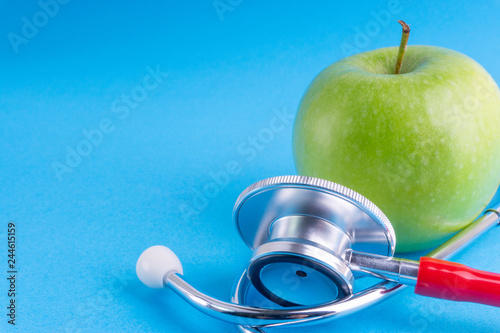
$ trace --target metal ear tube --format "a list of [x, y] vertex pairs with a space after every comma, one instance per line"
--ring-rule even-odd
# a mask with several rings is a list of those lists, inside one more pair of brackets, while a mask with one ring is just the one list
[[[500, 275], [476, 270], [444, 260], [498, 223], [500, 218], [500, 207], [493, 208], [419, 261], [393, 258], [396, 238], [389, 220], [374, 204], [359, 194], [343, 186], [316, 178], [297, 176], [283, 176], [260, 181], [247, 188], [236, 201], [233, 217], [241, 237], [253, 251], [249, 264], [235, 284], [230, 303], [217, 300], [196, 290], [182, 279], [182, 266], [174, 253], [165, 247], [155, 246], [145, 251], [138, 260], [136, 270], [141, 281], [153, 288], [169, 287], [194, 307], [210, 316], [236, 324], [240, 332], [263, 332], [266, 327], [320, 323], [349, 314], [377, 303], [395, 294], [408, 285], [415, 286], [416, 293], [426, 296], [500, 306]], [[356, 279], [364, 274], [382, 279], [380, 283], [358, 292], [353, 292]], [[250, 306], [249, 294], [256, 294], [268, 300], [272, 306], [264, 307]], [[286, 283], [296, 281], [292, 289]]]

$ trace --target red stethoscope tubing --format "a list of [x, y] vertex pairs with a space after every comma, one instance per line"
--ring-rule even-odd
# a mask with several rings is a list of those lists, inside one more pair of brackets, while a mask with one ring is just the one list
[[500, 274], [477, 270], [464, 265], [443, 260], [435, 259], [427, 257], [421, 257], [415, 293], [420, 295], [449, 300], [456, 301], [480, 303], [493, 306], [500, 307]]

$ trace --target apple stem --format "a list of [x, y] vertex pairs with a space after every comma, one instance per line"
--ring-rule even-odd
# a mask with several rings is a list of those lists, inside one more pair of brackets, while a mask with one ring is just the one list
[[404, 21], [400, 20], [397, 21], [403, 26], [402, 32], [402, 36], [399, 48], [395, 70], [395, 74], [399, 74], [402, 65], [402, 61], [405, 53], [409, 37], [410, 32], [410, 28]]

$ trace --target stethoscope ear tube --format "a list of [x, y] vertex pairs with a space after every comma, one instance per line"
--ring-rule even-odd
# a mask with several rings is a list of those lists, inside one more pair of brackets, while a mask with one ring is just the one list
[[500, 307], [500, 274], [477, 270], [461, 264], [446, 261], [427, 257], [421, 257], [415, 293], [420, 295], [454, 301], [471, 302]]

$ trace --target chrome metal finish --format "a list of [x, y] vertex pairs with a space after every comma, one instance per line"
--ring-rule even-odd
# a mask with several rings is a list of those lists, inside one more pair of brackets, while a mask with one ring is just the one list
[[[313, 245], [289, 241], [276, 241], [263, 244], [256, 249], [247, 270], [248, 277], [257, 290], [275, 303], [285, 306], [310, 305], [297, 303], [275, 292], [262, 281], [262, 272], [273, 265], [278, 266], [281, 271], [277, 274], [282, 277], [294, 275], [297, 269], [304, 271], [309, 267], [312, 271], [307, 274], [321, 275], [330, 281], [330, 291], [337, 295], [333, 299], [340, 298], [351, 295], [353, 290], [353, 282], [354, 278], [352, 272], [343, 260], [338, 256], [330, 252]], [[282, 290], [284, 283], [277, 287], [278, 290]], [[283, 266], [283, 262], [288, 264]]]
[[397, 282], [401, 284], [415, 286], [417, 281], [419, 266], [419, 262], [413, 260], [390, 257], [379, 256], [351, 251], [346, 255], [351, 269], [357, 271], [383, 279]]
[[371, 202], [358, 193], [339, 184], [316, 178], [300, 176], [280, 176], [257, 182], [243, 191], [237, 199], [233, 212], [233, 218], [242, 238], [252, 250], [269, 241], [271, 226], [275, 221], [288, 216], [310, 216], [330, 222], [345, 232], [351, 243], [352, 249], [356, 251], [392, 256], [395, 249], [395, 236], [394, 231], [387, 217]]
[[[351, 313], [370, 306], [378, 301], [387, 292], [397, 285], [397, 283], [385, 281], [369, 289], [347, 297], [337, 302], [333, 301], [322, 305], [307, 307], [288, 308], [284, 309], [277, 306], [274, 308], [269, 308], [246, 306], [236, 304], [237, 298], [233, 298], [233, 303], [224, 302], [213, 298], [198, 291], [186, 282], [177, 274], [170, 274], [164, 283], [195, 308], [204, 313], [215, 318], [247, 327], [272, 327], [293, 324], [303, 324], [322, 319], [327, 319], [333, 316], [338, 317]], [[239, 288], [249, 289], [250, 284], [245, 271], [236, 288], [237, 295], [244, 291], [238, 291]]]
[[270, 231], [269, 242], [284, 240], [296, 241], [296, 242], [312, 244], [325, 250], [342, 256], [351, 246], [350, 239], [342, 229], [327, 221], [315, 217], [303, 215], [297, 216], [288, 216], [280, 218], [271, 224]]
[[[296, 326], [308, 325], [312, 323], [318, 324], [330, 321], [353, 313], [369, 307], [386, 298], [387, 293], [393, 292], [399, 288], [405, 287], [392, 281], [384, 281], [368, 289], [364, 290], [342, 299], [315, 306], [287, 308], [286, 313], [290, 316], [287, 321], [253, 325], [247, 322], [246, 326], [258, 327], [261, 332], [266, 332], [264, 328], [278, 327], [291, 325]], [[238, 304], [244, 301], [247, 293], [252, 286], [250, 282], [246, 277], [246, 271], [244, 271], [233, 290], [233, 296], [230, 301]], [[262, 310], [260, 319], [267, 321], [272, 321], [272, 315], [273, 309], [283, 309], [278, 306], [274, 305], [269, 302], [265, 308], [261, 307]]]
[[395, 238], [394, 231], [388, 219], [376, 206], [361, 195], [343, 186], [316, 178], [297, 176], [285, 176], [267, 179], [250, 186], [237, 199], [233, 213], [233, 217], [244, 241], [255, 251], [248, 267], [248, 277], [259, 292], [274, 302], [283, 306], [312, 305], [296, 299], [297, 292], [282, 292], [285, 283], [278, 284], [268, 276], [289, 276], [292, 265], [301, 266], [296, 271], [298, 275], [304, 277], [299, 284], [308, 289], [313, 282], [322, 283], [324, 297], [312, 301], [321, 303], [350, 295], [353, 289], [353, 275], [345, 262], [345, 252], [351, 249], [388, 256], [392, 256], [395, 248]]
[[[282, 290], [282, 285], [267, 286], [261, 274], [266, 271], [273, 271], [277, 277], [290, 277], [299, 272], [305, 277], [314, 273], [320, 280], [325, 281], [320, 276], [330, 280], [328, 291], [337, 295], [337, 299], [352, 294], [353, 286], [353, 274], [346, 264], [344, 258], [346, 251], [350, 249], [351, 244], [348, 236], [340, 228], [329, 222], [315, 217], [300, 215], [302, 216], [286, 216], [279, 219], [270, 225], [270, 234], [268, 242], [264, 243], [255, 249], [248, 267], [248, 277], [259, 292], [276, 303], [285, 306], [307, 305], [285, 297], [285, 295], [293, 296], [297, 290], [292, 293], [283, 293], [280, 297], [273, 289]], [[324, 302], [332, 299], [325, 294]], [[301, 279], [302, 287], [306, 279]], [[308, 283], [315, 283], [310, 278]]]
[[[338, 301], [315, 306], [283, 309], [277, 306], [273, 308], [254, 307], [243, 305], [247, 303], [246, 298], [251, 285], [245, 270], [233, 288], [231, 303], [219, 301], [198, 291], [188, 284], [178, 274], [171, 274], [163, 282], [194, 307], [207, 315], [239, 325], [238, 330], [243, 333], [266, 333], [265, 328], [278, 326], [308, 324], [313, 322], [317, 324], [329, 321], [363, 309], [384, 300], [407, 287], [392, 281], [384, 281], [366, 290], [361, 291]], [[457, 252], [467, 243], [493, 226], [498, 225], [499, 216], [492, 212], [488, 212], [427, 256], [439, 259], [444, 259]], [[499, 204], [496, 209], [500, 208]]]
[[485, 212], [485, 213], [492, 212], [496, 213], [500, 218], [500, 209], [487, 209]]
[[[319, 324], [327, 322], [361, 310], [395, 295], [399, 292], [405, 289], [407, 285], [397, 283], [392, 281], [387, 280], [339, 301], [315, 307], [301, 307], [301, 309], [307, 309], [312, 310], [299, 322], [293, 321], [280, 324], [259, 325], [259, 333], [266, 333], [265, 327], [270, 327], [288, 325], [298, 325], [304, 323], [310, 323]], [[486, 211], [485, 214], [477, 219], [468, 226], [426, 256], [438, 259], [447, 259], [461, 250], [466, 245], [484, 233], [500, 223], [500, 216], [496, 212]], [[251, 286], [250, 282], [247, 278], [246, 269], [235, 284], [233, 288], [231, 302], [238, 304], [246, 304], [248, 291]], [[496, 211], [500, 211], [500, 203], [492, 208]], [[247, 333], [244, 331], [240, 331], [240, 327], [237, 326], [238, 331]], [[268, 309], [263, 309], [264, 314]]]
[[[326, 322], [363, 309], [394, 295], [409, 285], [415, 285], [419, 262], [393, 258], [395, 247], [395, 235], [388, 219], [375, 205], [359, 194], [340, 185], [319, 179], [297, 176], [285, 176], [272, 178], [256, 183], [245, 190], [238, 198], [232, 215], [242, 238], [254, 252], [248, 268], [242, 274], [233, 288], [231, 303], [220, 301], [197, 291], [177, 274], [170, 274], [164, 277], [164, 283], [197, 309], [215, 318], [236, 324], [240, 333], [266, 333], [266, 328], [290, 325], [303, 325]], [[297, 264], [312, 273], [322, 274], [335, 285], [338, 295], [318, 304], [284, 308], [272, 298], [278, 295], [271, 290], [266, 294], [267, 285], [263, 273], [285, 267], [287, 263]], [[500, 203], [428, 255], [438, 259], [445, 259], [500, 222]], [[353, 271], [358, 271], [382, 278], [382, 282], [353, 294]], [[258, 291], [269, 299], [264, 302], [254, 303], [248, 297]], [[296, 270], [297, 277], [305, 277], [308, 272]], [[296, 305], [286, 299], [281, 299], [285, 306]], [[257, 289], [259, 282], [265, 287]]]
[[407, 259], [397, 259], [400, 260], [399, 283], [402, 284], [410, 286], [416, 286], [417, 282], [419, 266], [419, 262], [418, 261], [414, 261]]

